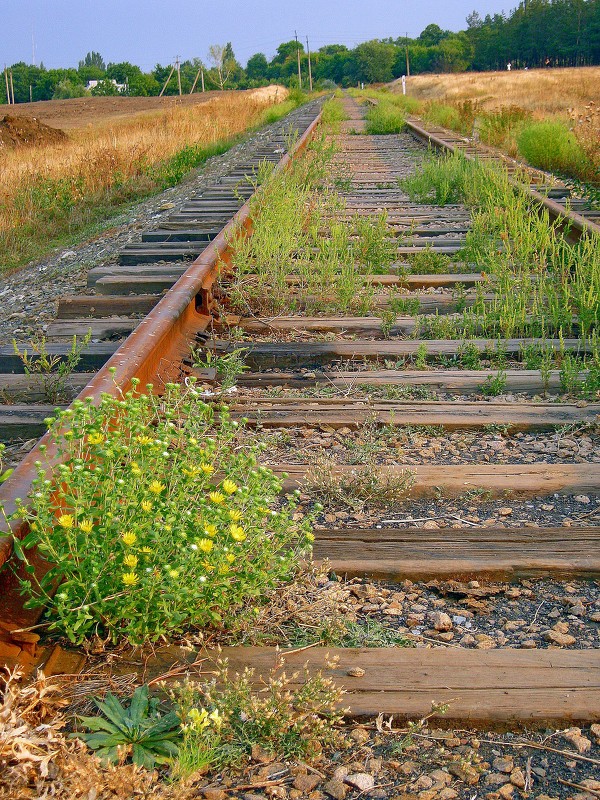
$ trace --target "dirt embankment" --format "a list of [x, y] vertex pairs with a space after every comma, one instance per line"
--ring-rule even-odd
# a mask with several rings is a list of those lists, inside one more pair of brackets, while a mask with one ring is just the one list
[[40, 145], [61, 143], [68, 138], [64, 131], [48, 126], [35, 117], [7, 114], [0, 121], [0, 150]]

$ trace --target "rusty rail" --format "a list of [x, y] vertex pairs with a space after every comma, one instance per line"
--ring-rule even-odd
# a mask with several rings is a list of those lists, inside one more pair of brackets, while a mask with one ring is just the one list
[[[600, 236], [600, 225], [587, 219], [582, 215], [565, 207], [525, 184], [520, 184], [511, 179], [512, 184], [526, 190], [535, 201], [548, 210], [551, 218], [563, 221], [569, 226], [569, 230], [574, 231], [577, 238], [590, 232]], [[413, 120], [406, 119], [406, 124], [410, 132], [419, 138], [434, 146], [438, 149], [453, 152], [462, 152], [461, 148], [457, 147], [453, 144], [428, 131]], [[465, 158], [472, 161], [477, 159], [472, 154], [463, 152]]]
[[[131, 378], [139, 378], [142, 385], [159, 382], [163, 384], [178, 375], [181, 358], [188, 350], [191, 334], [206, 329], [210, 321], [210, 293], [221, 264], [230, 264], [231, 252], [230, 238], [234, 231], [244, 230], [248, 235], [251, 231], [250, 201], [247, 201], [229, 222], [165, 295], [79, 394], [77, 400], [92, 398], [95, 404], [99, 402], [102, 394], [116, 395], [131, 388]], [[12, 475], [0, 488], [0, 505], [8, 516], [15, 511], [17, 499], [28, 497], [37, 474], [36, 462], [42, 460], [42, 446], [46, 447], [43, 457], [50, 466], [59, 463], [56, 447], [47, 432], [15, 469]], [[275, 165], [275, 172], [288, 168], [293, 157], [306, 148], [321, 120], [320, 112], [287, 154]], [[0, 531], [5, 530], [0, 542], [0, 569], [8, 561], [12, 553], [12, 536], [22, 538], [26, 532], [26, 524], [16, 522], [8, 529], [0, 522]]]

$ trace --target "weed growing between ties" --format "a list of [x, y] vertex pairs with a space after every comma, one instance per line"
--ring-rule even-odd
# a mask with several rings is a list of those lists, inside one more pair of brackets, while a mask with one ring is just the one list
[[[281, 481], [257, 462], [261, 446], [244, 440], [244, 448], [239, 448], [240, 426], [231, 420], [226, 406], [208, 406], [193, 386], [187, 390], [170, 383], [163, 397], [132, 391], [119, 398], [104, 396], [98, 408], [78, 401], [49, 426], [63, 460], [49, 479], [42, 464], [28, 505], [21, 504], [15, 515], [29, 522], [30, 531], [22, 543], [15, 542], [15, 554], [27, 563], [26, 551], [34, 545], [53, 566], [39, 582], [32, 577], [21, 584], [29, 606], [47, 606], [48, 630], [60, 632], [76, 644], [95, 634], [137, 644], [174, 635], [192, 627], [231, 627], [251, 610], [270, 587], [290, 578], [312, 538], [310, 517], [295, 520], [296, 495], [280, 501]], [[52, 583], [60, 582], [59, 591], [52, 597]]]
[[[435, 317], [423, 318], [419, 335], [424, 335], [427, 328], [432, 337], [468, 338], [477, 335], [509, 338], [522, 336], [557, 337], [581, 336], [584, 342], [589, 341], [597, 329], [600, 318], [600, 250], [596, 236], [586, 236], [576, 245], [570, 245], [561, 235], [558, 224], [550, 222], [548, 212], [511, 184], [505, 171], [466, 161], [460, 154], [448, 157], [432, 158], [413, 176], [400, 182], [413, 200], [421, 202], [463, 202], [474, 210], [473, 224], [462, 254], [465, 261], [476, 263], [490, 280], [489, 285], [479, 284], [475, 304], [459, 317], [449, 318]], [[485, 298], [485, 293], [494, 290], [493, 300]]]
[[296, 310], [365, 313], [373, 306], [374, 288], [365, 282], [364, 275], [386, 270], [393, 259], [393, 250], [387, 238], [385, 219], [355, 220], [353, 227], [327, 218], [328, 212], [341, 206], [341, 202], [335, 191], [324, 188], [327, 176], [327, 168], [335, 149], [322, 138], [311, 145], [303, 157], [295, 159], [289, 170], [274, 172], [266, 164], [256, 177], [262, 188], [251, 200], [253, 232], [249, 238], [240, 232], [234, 239], [231, 270], [223, 277], [228, 310], [241, 315], [274, 315]]
[[74, 335], [72, 340], [71, 347], [64, 359], [60, 356], [49, 353], [45, 336], [41, 334], [35, 335], [30, 344], [30, 351], [25, 347], [22, 351], [17, 344], [16, 340], [13, 340], [13, 350], [22, 362], [25, 375], [40, 377], [43, 393], [48, 402], [56, 404], [69, 398], [68, 380], [71, 373], [75, 372], [81, 360], [83, 351], [91, 340], [91, 331], [82, 338], [79, 342]]
[[252, 760], [288, 759], [314, 759], [324, 750], [340, 745], [344, 737], [337, 728], [342, 718], [338, 708], [344, 692], [319, 671], [311, 675], [306, 667], [302, 673], [288, 675], [283, 671], [284, 661], [280, 660], [268, 675], [258, 680], [254, 670], [246, 668], [241, 674], [230, 675], [226, 660], [219, 663], [216, 678], [208, 684], [187, 682], [175, 687], [172, 695], [182, 722], [183, 737], [173, 771], [176, 777], [185, 778], [199, 771], [243, 766]]

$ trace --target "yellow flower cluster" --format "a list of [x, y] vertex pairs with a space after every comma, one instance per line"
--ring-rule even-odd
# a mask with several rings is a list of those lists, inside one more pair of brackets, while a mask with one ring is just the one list
[[212, 724], [217, 730], [223, 725], [223, 718], [216, 709], [209, 713], [204, 707], [200, 710], [194, 708], [189, 711], [188, 716], [190, 723], [190, 727], [197, 732], [201, 732]]

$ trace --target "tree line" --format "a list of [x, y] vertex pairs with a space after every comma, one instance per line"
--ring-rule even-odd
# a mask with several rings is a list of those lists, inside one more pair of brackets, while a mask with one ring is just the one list
[[[505, 69], [508, 61], [515, 67], [600, 65], [600, 0], [524, 0], [511, 13], [482, 16], [475, 11], [467, 17], [465, 31], [453, 32], [430, 23], [418, 36], [381, 39], [364, 42], [352, 49], [340, 44], [327, 45], [310, 54], [314, 86], [321, 89], [352, 86], [361, 83], [384, 83], [407, 73]], [[151, 72], [144, 72], [137, 66], [127, 62], [105, 64], [100, 53], [90, 52], [76, 68], [50, 69], [20, 62], [11, 66], [15, 101], [21, 102], [83, 96], [89, 81], [98, 81], [91, 94], [118, 94], [117, 84], [125, 86], [124, 93], [131, 96], [158, 95], [168, 79], [173, 65], [157, 65]], [[298, 53], [305, 88], [307, 82], [309, 57], [302, 44], [292, 40], [280, 44], [270, 61], [263, 53], [252, 54], [244, 68], [238, 61], [230, 44], [211, 46], [206, 62], [199, 58], [183, 61], [179, 69], [182, 93], [189, 93], [194, 85], [200, 91], [202, 74], [205, 89], [252, 88], [275, 82], [298, 87]], [[169, 96], [179, 92], [179, 82], [174, 75], [163, 92]], [[6, 102], [6, 89], [3, 80], [0, 84], [0, 102]]]

